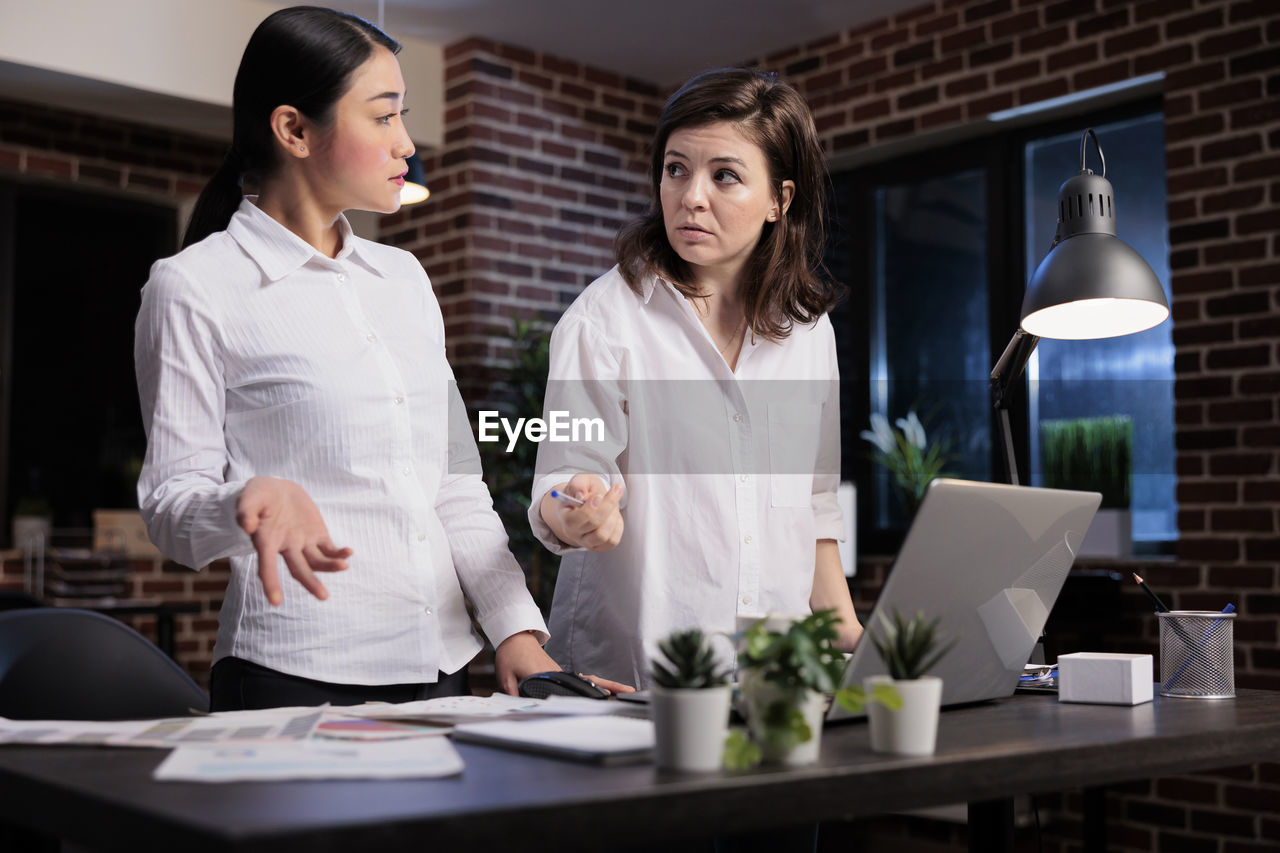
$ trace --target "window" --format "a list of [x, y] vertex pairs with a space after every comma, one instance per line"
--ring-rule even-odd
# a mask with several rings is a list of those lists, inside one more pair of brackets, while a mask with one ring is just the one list
[[[1167, 289], [1169, 281], [1161, 105], [1149, 101], [1102, 113], [1016, 130], [833, 175], [836, 222], [828, 263], [834, 275], [849, 286], [849, 297], [833, 313], [842, 372], [844, 475], [859, 484], [859, 541], [865, 551], [895, 550], [909, 519], [884, 470], [870, 461], [871, 446], [858, 436], [875, 412], [894, 420], [916, 410], [930, 435], [947, 442], [950, 475], [975, 480], [1004, 479], [992, 446], [992, 412], [988, 388], [990, 370], [1017, 327], [1024, 284], [1047, 252], [1056, 226], [1058, 186], [1079, 171], [1080, 135], [1092, 125], [1108, 159], [1108, 176], [1116, 190], [1118, 236], [1145, 257]], [[1173, 349], [1169, 322], [1139, 335], [1085, 343], [1042, 340], [1028, 367], [1029, 388], [1013, 400], [1011, 418], [1024, 481], [1043, 485], [1038, 424], [1043, 420], [1115, 414], [1130, 415], [1134, 424], [1133, 531], [1136, 547], [1152, 552], [1175, 537], [1173, 410]], [[1096, 154], [1090, 145], [1088, 167], [1098, 170]]]

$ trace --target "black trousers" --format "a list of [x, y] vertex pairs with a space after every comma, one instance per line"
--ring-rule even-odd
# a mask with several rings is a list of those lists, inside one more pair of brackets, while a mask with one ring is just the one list
[[450, 696], [470, 695], [466, 665], [453, 674], [441, 673], [438, 682], [382, 685], [354, 685], [329, 683], [285, 674], [260, 665], [232, 657], [225, 657], [215, 663], [211, 672], [211, 711], [254, 710], [280, 707], [329, 705], [346, 706], [372, 701], [395, 703]]

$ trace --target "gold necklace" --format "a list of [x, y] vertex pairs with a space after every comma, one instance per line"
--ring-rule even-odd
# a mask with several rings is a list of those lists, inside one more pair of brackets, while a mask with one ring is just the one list
[[[703, 311], [698, 311], [696, 302], [690, 299], [700, 320], [705, 316], [704, 327], [715, 344], [715, 337], [709, 325], [710, 316], [709, 297], [703, 297]], [[746, 323], [745, 311], [739, 323], [729, 337], [728, 341], [723, 346], [717, 345], [717, 349], [721, 355], [725, 355], [725, 350], [731, 346], [738, 338]]]

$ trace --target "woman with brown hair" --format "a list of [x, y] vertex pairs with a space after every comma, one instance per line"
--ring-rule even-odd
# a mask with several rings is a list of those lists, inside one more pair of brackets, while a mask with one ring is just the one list
[[861, 636], [836, 548], [843, 528], [836, 497], [839, 474], [839, 394], [834, 335], [827, 313], [839, 298], [838, 287], [823, 277], [825, 167], [810, 113], [799, 93], [773, 75], [749, 69], [724, 69], [695, 76], [670, 97], [658, 121], [651, 162], [652, 210], [622, 230], [616, 242], [618, 265], [587, 288], [562, 317], [552, 336], [547, 408], [603, 425], [574, 442], [541, 442], [529, 516], [534, 531], [548, 548], [563, 555], [551, 616], [553, 655], [574, 669], [645, 685], [656, 642], [672, 630], [691, 627], [731, 633], [739, 616], [834, 608], [841, 619], [840, 646], [850, 650]]

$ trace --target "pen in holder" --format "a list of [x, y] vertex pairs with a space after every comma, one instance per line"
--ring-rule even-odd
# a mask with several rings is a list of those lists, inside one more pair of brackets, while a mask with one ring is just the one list
[[1157, 613], [1160, 627], [1160, 694], [1164, 696], [1199, 698], [1234, 698], [1233, 622], [1236, 614], [1232, 612], [1169, 611]]

